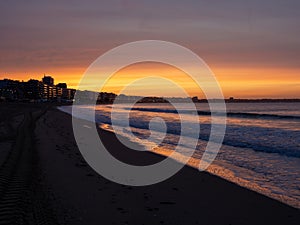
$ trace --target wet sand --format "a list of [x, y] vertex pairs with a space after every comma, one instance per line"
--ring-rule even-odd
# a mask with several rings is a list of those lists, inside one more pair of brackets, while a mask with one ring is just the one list
[[[52, 108], [45, 113], [36, 123], [35, 138], [41, 176], [40, 183], [56, 218], [59, 224], [86, 224], [90, 225], [97, 224], [128, 224], [132, 225], [151, 224], [228, 224], [299, 224], [300, 220], [299, 210], [249, 190], [207, 173], [189, 167], [185, 167], [170, 179], [155, 185], [140, 187], [134, 187], [113, 183], [94, 172], [83, 159], [77, 147], [72, 131], [71, 116]], [[164, 157], [147, 152], [136, 152], [125, 147], [118, 141], [113, 133], [99, 129], [99, 135], [110, 152], [117, 158], [125, 162], [137, 165], [147, 165], [160, 161]]]
[[[128, 224], [133, 225], [152, 224], [299, 224], [300, 216], [299, 210], [234, 184], [205, 172], [201, 172], [189, 167], [185, 167], [174, 176], [167, 180], [158, 184], [144, 187], [133, 187], [117, 184], [107, 180], [93, 171], [82, 158], [74, 139], [71, 122], [71, 116], [47, 105], [23, 104], [11, 104], [1, 103], [0, 142], [0, 224], [7, 224], [66, 224], [79, 225], [108, 224]], [[164, 157], [148, 152], [136, 152], [125, 147], [118, 141], [113, 133], [99, 129], [99, 135], [111, 153], [117, 158], [125, 162], [137, 165], [146, 165], [161, 161]]]

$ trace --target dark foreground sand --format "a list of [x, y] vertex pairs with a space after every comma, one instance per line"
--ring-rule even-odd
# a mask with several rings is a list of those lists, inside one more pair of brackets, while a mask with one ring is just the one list
[[[25, 144], [26, 146], [35, 149], [32, 163], [35, 165], [31, 171], [32, 176], [29, 194], [26, 199], [28, 211], [34, 210], [27, 224], [65, 224], [76, 225], [111, 224], [148, 225], [165, 224], [171, 225], [210, 224], [299, 224], [300, 220], [299, 210], [286, 205], [256, 193], [204, 172], [200, 172], [190, 167], [184, 167], [179, 173], [167, 180], [158, 184], [144, 187], [131, 187], [117, 184], [109, 181], [94, 172], [83, 160], [74, 140], [71, 123], [71, 116], [52, 108], [48, 109], [44, 114], [38, 109], [46, 106], [35, 106], [33, 115], [41, 115], [34, 124], [27, 132], [33, 132], [34, 143]], [[112, 133], [102, 130], [98, 130], [101, 138], [114, 156], [121, 160], [138, 165], [145, 165], [160, 161], [163, 157], [150, 153], [133, 151], [124, 147]], [[0, 197], [0, 208], [7, 203]], [[8, 224], [2, 219], [0, 210], [0, 224]], [[28, 106], [22, 106], [27, 110]], [[6, 211], [10, 209], [6, 206]]]
[[[133, 225], [152, 224], [228, 224], [299, 224], [300, 215], [298, 210], [214, 176], [185, 166], [181, 171], [171, 178], [159, 184], [143, 187], [131, 187], [112, 183], [94, 172], [83, 160], [76, 145], [72, 132], [71, 117], [64, 113], [53, 109], [48, 111], [37, 123], [36, 132], [36, 145], [38, 150], [44, 185], [48, 187], [48, 192], [53, 196], [51, 204], [54, 208], [59, 221], [71, 224], [129, 224]], [[100, 129], [99, 134], [106, 145], [116, 157], [124, 161], [142, 165], [160, 161], [163, 157], [149, 153], [142, 153], [126, 149], [116, 138], [112, 133]]]

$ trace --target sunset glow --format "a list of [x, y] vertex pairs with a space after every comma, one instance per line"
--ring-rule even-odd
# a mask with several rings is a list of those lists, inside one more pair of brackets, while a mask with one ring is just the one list
[[[300, 98], [300, 84], [299, 75], [300, 71], [298, 69], [248, 68], [217, 68], [211, 67], [223, 91], [224, 96], [227, 98], [232, 96], [238, 98]], [[185, 73], [171, 66], [163, 65], [159, 63], [141, 63], [126, 67], [117, 72], [110, 81], [106, 84], [106, 88], [103, 91], [118, 93], [125, 85], [137, 79], [147, 76], [159, 76], [164, 77], [178, 83], [182, 87], [192, 96], [204, 97], [201, 90], [197, 86]], [[67, 68], [62, 69], [53, 69], [51, 73], [47, 73], [48, 69], [45, 73], [53, 76], [56, 83], [67, 82], [69, 87], [76, 89], [78, 84], [84, 73], [86, 68], [79, 68], [75, 69]], [[154, 85], [150, 88], [144, 89], [148, 82], [144, 81], [145, 87], [134, 88], [131, 94], [142, 95], [153, 95], [158, 92], [160, 96], [176, 96], [176, 91], [169, 88], [167, 92], [165, 87]], [[20, 80], [27, 80], [31, 78], [38, 79], [42, 79], [43, 72], [38, 73], [33, 69], [29, 73], [15, 72], [13, 78]], [[0, 76], [0, 78], [12, 78], [7, 74]]]
[[[215, 74], [226, 97], [245, 98], [300, 98], [300, 87], [299, 48], [300, 44], [298, 24], [299, 16], [296, 2], [285, 4], [275, 1], [270, 4], [266, 2], [253, 2], [245, 4], [233, 1], [220, 1], [217, 8], [214, 3], [207, 3], [203, 8], [200, 1], [185, 5], [178, 1], [172, 2], [172, 8], [169, 4], [156, 1], [125, 3], [128, 1], [121, 1], [120, 4], [94, 2], [83, 7], [71, 6], [66, 1], [33, 5], [22, 3], [15, 4], [11, 2], [2, 2], [1, 6], [0, 79], [6, 78], [22, 80], [39, 79], [45, 74], [49, 74], [55, 78], [56, 83], [65, 82], [72, 88], [76, 88], [85, 71], [92, 62], [107, 51], [125, 43], [140, 40], [161, 40], [173, 42], [188, 48], [197, 54], [205, 61]], [[174, 75], [175, 71], [169, 68], [162, 68], [154, 64], [152, 68], [140, 66], [129, 72], [127, 68], [117, 76], [122, 75], [119, 79], [115, 78], [105, 90], [110, 91], [117, 91], [126, 79], [130, 79], [150, 73], [163, 74], [167, 77], [182, 79], [182, 74]], [[201, 96], [201, 92], [189, 81], [182, 82], [188, 93]], [[150, 95], [152, 91], [148, 90], [143, 94]], [[13, 11], [19, 13], [6, 13]]]
[[201, 224], [290, 225], [300, 224], [300, 28], [300, 0], [81, 0], [0, 0], [0, 224], [9, 224], [120, 225], [163, 225], [168, 224], [197, 225]]

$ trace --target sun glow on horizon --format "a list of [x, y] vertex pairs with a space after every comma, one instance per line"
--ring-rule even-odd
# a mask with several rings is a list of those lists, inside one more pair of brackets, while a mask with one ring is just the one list
[[[299, 71], [296, 69], [274, 68], [222, 68], [215, 66], [211, 68], [223, 91], [224, 97], [228, 98], [232, 96], [236, 98], [300, 98], [300, 88]], [[162, 77], [166, 79], [172, 80], [185, 90], [191, 96], [197, 96], [200, 98], [204, 98], [202, 91], [189, 76], [182, 71], [172, 66], [161, 63], [141, 63], [133, 64], [123, 68], [113, 75], [113, 77], [106, 83], [105, 87], [102, 91], [118, 93], [129, 83], [141, 78], [149, 76], [154, 77]], [[152, 96], [180, 97], [176, 93], [176, 88], [166, 85], [166, 82], [158, 82], [158, 80], [153, 78], [152, 81], [148, 79], [141, 83], [134, 85], [132, 90], [127, 93], [131, 95]], [[45, 74], [54, 77], [56, 84], [63, 82], [67, 83], [69, 88], [76, 89], [86, 69], [87, 68], [59, 68]], [[24, 74], [19, 72], [11, 76], [7, 74], [1, 74], [0, 79], [9, 78], [7, 79], [21, 80], [38, 79], [40, 81], [44, 74], [39, 71], [32, 70]], [[32, 74], [40, 74], [38, 75], [30, 75]]]

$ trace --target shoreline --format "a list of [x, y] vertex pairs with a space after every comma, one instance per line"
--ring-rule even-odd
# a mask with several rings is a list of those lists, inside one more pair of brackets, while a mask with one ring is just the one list
[[[86, 163], [77, 147], [73, 134], [71, 115], [58, 110], [54, 105], [46, 110], [47, 105], [28, 105], [12, 105], [12, 111], [8, 115], [14, 115], [14, 112], [23, 112], [38, 116], [42, 111], [46, 111], [37, 121], [33, 120], [32, 129], [25, 134], [32, 135], [32, 142], [17, 144], [24, 149], [33, 149], [31, 153], [26, 150], [22, 153], [25, 158], [32, 155], [33, 168], [30, 177], [30, 189], [29, 194], [22, 195], [17, 201], [26, 203], [19, 211], [23, 218], [29, 219], [34, 224], [39, 224], [43, 221], [52, 224], [72, 225], [121, 224], [139, 225], [168, 224], [174, 225], [191, 224], [230, 224], [245, 225], [259, 224], [263, 225], [270, 224], [298, 224], [300, 220], [300, 210], [245, 188], [207, 172], [201, 172], [186, 165], [177, 174], [162, 182], [154, 185], [138, 187], [122, 185], [109, 181], [98, 174]], [[102, 129], [98, 129], [100, 136], [110, 153], [121, 161], [136, 165], [149, 165], [163, 160], [165, 157], [152, 152], [139, 152], [126, 148], [119, 142], [114, 133]], [[10, 110], [3, 105], [2, 113]], [[5, 201], [0, 199], [0, 203], [6, 205]], [[22, 117], [18, 117], [16, 122], [20, 121]], [[0, 217], [0, 223], [5, 218]]]
[[[38, 121], [36, 130], [37, 148], [40, 155], [40, 164], [45, 178], [45, 183], [49, 184], [50, 193], [55, 197], [51, 205], [59, 205], [57, 214], [65, 214], [61, 212], [69, 208], [73, 209], [68, 214], [69, 220], [68, 224], [96, 224], [99, 220], [107, 224], [244, 224], [298, 224], [300, 217], [299, 210], [278, 201], [242, 187], [206, 172], [200, 172], [193, 168], [186, 166], [172, 177], [165, 181], [154, 185], [142, 187], [133, 187], [117, 184], [107, 180], [92, 170], [82, 158], [72, 134], [71, 115], [56, 109], [51, 109]], [[144, 152], [139, 155], [123, 146], [111, 132], [99, 129], [100, 136], [112, 155], [125, 162], [138, 165], [152, 164], [165, 158], [155, 153]]]
[[[251, 182], [247, 179], [243, 179], [243, 177], [239, 177], [234, 174], [235, 172], [231, 170], [226, 168], [226, 162], [218, 162], [217, 164], [213, 163], [207, 168], [205, 172], [209, 173], [211, 175], [216, 176], [232, 183], [239, 186], [258, 193], [275, 200], [288, 205], [295, 208], [300, 209], [300, 202], [296, 199], [289, 196], [286, 196], [277, 191], [278, 195], [267, 188], [263, 187], [256, 183]], [[170, 150], [164, 149], [157, 147], [154, 149], [150, 150], [150, 148], [144, 145], [144, 143], [136, 138], [137, 139], [131, 139], [127, 137], [120, 134], [124, 138], [129, 139], [129, 141], [143, 146], [147, 149], [149, 153], [161, 156], [165, 158], [169, 155]], [[200, 159], [192, 157], [186, 164], [187, 167], [191, 167], [199, 172], [198, 167]], [[110, 132], [115, 136], [115, 132], [106, 124], [97, 123], [97, 128], [105, 131]], [[177, 159], [173, 158], [176, 162], [182, 163], [179, 156]], [[58, 110], [71, 116], [69, 112], [58, 109]]]
[[[257, 184], [254, 184], [240, 177], [233, 175], [228, 175], [225, 171], [232, 174], [232, 171], [221, 166], [217, 165], [213, 162], [204, 172], [208, 173], [213, 176], [216, 176], [248, 190], [258, 193], [287, 205], [295, 208], [300, 210], [300, 202], [297, 202], [296, 200], [286, 196], [280, 195], [276, 195], [271, 192], [266, 188], [261, 187]], [[198, 170], [198, 166], [201, 160], [191, 157], [189, 161], [184, 165], [186, 166], [196, 170], [197, 172], [202, 172]], [[154, 154], [159, 156], [163, 156], [164, 158], [168, 156], [168, 149], [167, 151], [158, 147], [159, 148], [155, 147], [157, 148], [148, 151], [149, 154]], [[97, 123], [100, 129], [102, 129], [115, 135], [114, 131], [110, 129], [106, 129], [102, 127], [102, 124]], [[172, 158], [177, 162], [182, 163], [180, 159]], [[139, 142], [135, 142], [134, 140], [129, 140], [135, 143], [140, 144]], [[125, 138], [127, 137], [122, 136]]]

